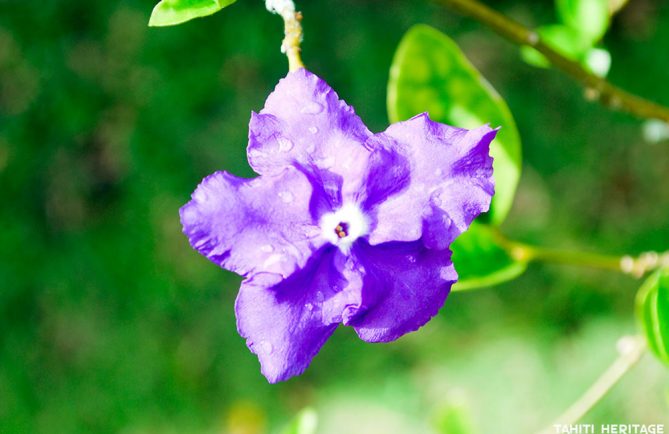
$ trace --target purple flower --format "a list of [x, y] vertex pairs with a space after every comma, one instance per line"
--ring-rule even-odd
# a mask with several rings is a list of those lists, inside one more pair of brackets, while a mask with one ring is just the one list
[[204, 179], [181, 211], [181, 221], [192, 246], [219, 266], [244, 276], [236, 303], [237, 327], [252, 352], [258, 355], [263, 373], [271, 383], [301, 374], [339, 324], [353, 327], [361, 339], [370, 342], [388, 342], [419, 328], [438, 312], [457, 277], [448, 247], [490, 203], [494, 190], [489, 144], [497, 132], [486, 126], [467, 131], [431, 121], [426, 113], [390, 126], [384, 133], [372, 134], [348, 105], [321, 79], [302, 68], [281, 80], [260, 113], [251, 115], [248, 151], [249, 164], [261, 176], [245, 180], [220, 171]]

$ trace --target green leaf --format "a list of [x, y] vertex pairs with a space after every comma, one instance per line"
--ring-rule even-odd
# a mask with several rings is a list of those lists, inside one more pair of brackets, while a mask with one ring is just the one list
[[669, 364], [669, 270], [666, 269], [655, 272], [644, 282], [637, 295], [637, 315], [647, 340], [648, 346], [655, 355], [664, 363]]
[[[564, 56], [575, 61], [580, 61], [584, 56], [590, 47], [589, 43], [584, 41], [578, 32], [568, 26], [555, 24], [539, 27], [537, 32], [543, 42]], [[543, 55], [533, 48], [528, 46], [523, 46], [521, 49], [521, 55], [524, 61], [531, 65], [538, 67], [549, 67], [550, 63]]]
[[459, 277], [458, 281], [453, 287], [453, 291], [469, 290], [496, 285], [515, 278], [523, 273], [527, 267], [527, 262], [513, 258], [504, 247], [495, 229], [487, 225], [474, 222], [468, 230], [457, 238], [451, 246], [453, 253], [453, 262]]
[[318, 418], [316, 412], [310, 408], [305, 408], [299, 412], [296, 416], [282, 432], [282, 434], [315, 434], [316, 432]]
[[390, 120], [394, 122], [405, 120], [417, 114], [427, 111], [433, 120], [465, 128], [473, 128], [488, 123], [494, 127], [501, 126], [500, 132], [491, 145], [491, 154], [494, 159], [494, 175], [496, 183], [496, 193], [493, 198], [489, 218], [492, 223], [499, 224], [504, 220], [511, 206], [521, 171], [521, 148], [519, 135], [509, 108], [500, 96], [467, 59], [455, 43], [445, 35], [435, 29], [425, 25], [416, 25], [405, 34], [396, 51], [390, 73], [387, 104]]
[[161, 0], [154, 8], [149, 21], [149, 26], [169, 26], [179, 24], [195, 18], [202, 17], [210, 15], [235, 2], [237, 0]]
[[609, 0], [556, 0], [556, 6], [558, 14], [562, 22], [573, 29], [587, 44], [592, 45], [601, 39], [605, 34], [610, 22]]

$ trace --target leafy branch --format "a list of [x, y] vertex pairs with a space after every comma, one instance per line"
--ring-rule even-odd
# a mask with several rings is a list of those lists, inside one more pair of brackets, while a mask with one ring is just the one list
[[612, 109], [623, 111], [642, 118], [658, 119], [669, 123], [669, 108], [658, 104], [633, 94], [613, 85], [604, 79], [587, 71], [578, 63], [566, 57], [543, 41], [537, 32], [495, 11], [476, 0], [437, 0], [438, 2], [474, 19], [487, 26], [504, 38], [518, 45], [532, 47], [547, 58], [551, 64], [585, 86], [585, 95], [588, 100], [597, 101]]

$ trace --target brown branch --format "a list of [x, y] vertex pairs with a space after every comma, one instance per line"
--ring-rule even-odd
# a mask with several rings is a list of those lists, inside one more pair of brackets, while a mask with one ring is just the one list
[[669, 108], [663, 106], [630, 93], [609, 83], [608, 81], [585, 70], [579, 63], [567, 58], [542, 41], [538, 33], [511, 19], [493, 10], [476, 0], [437, 0], [438, 2], [451, 8], [484, 24], [503, 37], [516, 44], [529, 46], [535, 49], [546, 57], [554, 67], [562, 71], [585, 86], [585, 95], [587, 99], [598, 101], [609, 108], [626, 112], [641, 118], [658, 119], [669, 123]]

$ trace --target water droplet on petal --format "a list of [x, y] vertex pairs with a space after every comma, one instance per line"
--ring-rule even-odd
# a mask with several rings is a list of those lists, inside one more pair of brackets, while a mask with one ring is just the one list
[[318, 128], [314, 126], [312, 126], [308, 128], [308, 131], [312, 134], [317, 134], [318, 132]]
[[272, 344], [268, 341], [261, 341], [260, 344], [261, 351], [264, 353], [270, 354], [272, 353], [274, 349]]
[[320, 104], [316, 102], [311, 102], [302, 107], [301, 112], [301, 113], [306, 114], [317, 114], [322, 112], [324, 107]]
[[453, 272], [451, 268], [447, 267], [442, 267], [440, 270], [440, 278], [444, 280], [454, 280], [456, 277]]
[[249, 157], [252, 158], [257, 158], [262, 157], [263, 153], [263, 152], [259, 150], [254, 148], [255, 149], [250, 149], [248, 152]]
[[310, 238], [317, 237], [315, 236], [320, 236], [322, 232], [321, 228], [317, 226], [304, 226], [303, 230], [305, 237]]
[[280, 137], [277, 140], [279, 144], [279, 151], [283, 152], [287, 152], [291, 150], [294, 146], [292, 142], [286, 138]]
[[408, 255], [410, 256], [407, 256], [407, 259], [410, 261], [408, 262], [415, 263], [417, 261], [416, 257], [412, 255]]
[[263, 263], [263, 268], [268, 269], [271, 267], [275, 266], [275, 265], [285, 261], [284, 256], [280, 254], [274, 254], [270, 255]]
[[290, 203], [294, 200], [294, 196], [291, 192], [287, 191], [281, 191], [283, 192], [279, 192], [278, 195], [284, 203]]
[[335, 158], [331, 156], [316, 160], [316, 162], [320, 168], [325, 169], [329, 169], [333, 167], [335, 163]]
[[441, 168], [437, 168], [434, 173], [436, 177], [437, 176], [441, 176], [443, 173], [442, 169]]
[[266, 244], [268, 245], [264, 245], [261, 247], [261, 251], [264, 252], [269, 253], [273, 251], [274, 249], [272, 245]]
[[314, 305], [311, 303], [307, 303], [306, 302], [305, 307], [307, 310], [308, 311], [313, 311], [314, 309]]
[[207, 202], [208, 198], [208, 195], [206, 190], [202, 188], [197, 188], [199, 189], [196, 189], [193, 195], [193, 198], [198, 202]]

